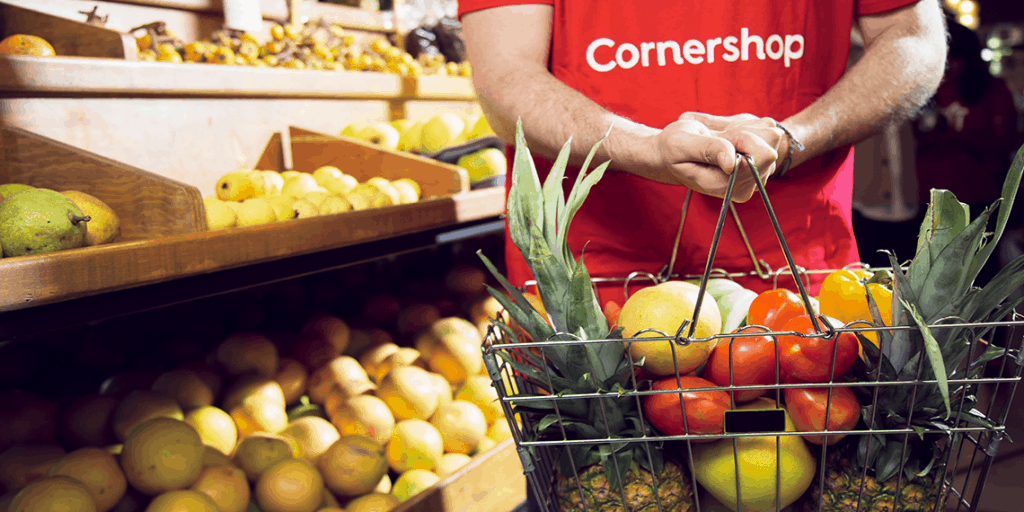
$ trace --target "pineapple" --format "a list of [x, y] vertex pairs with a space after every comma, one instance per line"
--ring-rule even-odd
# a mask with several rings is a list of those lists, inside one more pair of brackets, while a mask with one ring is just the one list
[[[941, 512], [948, 490], [943, 481], [951, 451], [961, 445], [963, 433], [949, 434], [948, 429], [960, 426], [996, 428], [983, 412], [976, 410], [976, 383], [986, 362], [1005, 356], [1019, 357], [1019, 353], [977, 341], [991, 332], [991, 328], [930, 328], [944, 319], [955, 318], [967, 323], [997, 322], [1005, 318], [1022, 299], [1004, 303], [1011, 293], [1024, 284], [1024, 256], [1013, 260], [982, 288], [973, 286], [976, 275], [995, 247], [1005, 225], [1024, 169], [1024, 150], [1022, 146], [1005, 180], [994, 236], [986, 243], [984, 229], [997, 205], [990, 206], [971, 223], [969, 209], [947, 190], [933, 190], [926, 220], [921, 227], [916, 254], [904, 274], [893, 254], [889, 254], [894, 273], [893, 325], [917, 326], [918, 330], [881, 331], [879, 348], [862, 337], [865, 358], [855, 368], [863, 382], [937, 381], [933, 384], [870, 386], [857, 390], [864, 404], [877, 399], [877, 407], [864, 406], [862, 417], [869, 430], [900, 430], [913, 432], [851, 436], [830, 449], [825, 459], [826, 473], [796, 504], [796, 512]], [[883, 326], [873, 299], [869, 298], [877, 326]]]
[[[534, 392], [512, 395], [513, 412], [525, 417], [524, 428], [526, 440], [574, 441], [592, 439], [594, 443], [569, 443], [559, 446], [552, 485], [556, 507], [561, 510], [689, 512], [694, 509], [692, 480], [682, 464], [663, 458], [661, 443], [630, 440], [655, 434], [641, 417], [638, 398], [625, 393], [632, 387], [634, 363], [627, 358], [621, 339], [621, 329], [610, 331], [595, 294], [582, 255], [577, 262], [565, 241], [569, 224], [591, 187], [600, 179], [608, 164], [603, 164], [587, 175], [586, 170], [598, 146], [591, 151], [567, 199], [562, 186], [571, 141], [566, 143], [542, 187], [535, 169], [520, 126], [517, 122], [517, 144], [507, 209], [510, 236], [526, 259], [538, 283], [538, 292], [550, 323], [503, 277], [483, 254], [478, 255], [510, 295], [489, 287], [489, 291], [530, 338], [543, 344], [537, 349], [525, 350], [492, 342], [517, 339], [514, 329], [496, 321], [490, 348], [525, 382], [551, 395], [607, 394], [576, 399], [515, 401], [516, 398], [542, 396]], [[542, 460], [535, 447], [523, 447], [524, 466]], [[488, 369], [496, 385], [503, 389], [502, 378], [493, 364]], [[607, 340], [595, 343], [544, 344], [551, 341]]]

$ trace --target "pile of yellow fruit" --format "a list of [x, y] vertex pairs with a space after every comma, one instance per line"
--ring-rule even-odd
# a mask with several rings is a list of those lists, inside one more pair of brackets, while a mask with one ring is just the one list
[[[62, 405], [25, 389], [0, 392], [0, 509], [16, 511], [69, 510], [108, 512], [114, 510], [242, 512], [254, 506], [263, 512], [388, 511], [459, 470], [477, 456], [512, 436], [482, 359], [480, 326], [458, 316], [432, 319], [415, 337], [415, 347], [400, 347], [384, 336], [362, 345], [344, 319], [323, 312], [308, 316], [297, 333], [235, 331], [214, 344], [203, 362], [184, 363], [140, 385], [139, 371], [121, 371], [104, 380], [99, 393], [68, 398]], [[481, 302], [476, 311], [494, 307]]]
[[226, 174], [219, 179], [215, 187], [216, 195], [204, 198], [208, 230], [257, 225], [286, 220], [347, 212], [357, 210], [417, 202], [421, 196], [421, 189], [417, 181], [407, 178], [390, 181], [381, 177], [373, 177], [362, 183], [333, 166], [323, 166], [310, 173], [291, 171], [278, 172], [270, 170], [241, 170]]
[[274, 67], [295, 69], [382, 72], [414, 77], [428, 75], [455, 76], [471, 76], [470, 63], [446, 62], [442, 54], [424, 52], [417, 58], [390, 43], [384, 36], [358, 37], [340, 26], [320, 19], [300, 25], [275, 24], [270, 31], [271, 39], [261, 43], [251, 34], [241, 31], [225, 29], [214, 32], [210, 38], [185, 44], [161, 21], [134, 28], [131, 33], [145, 32], [136, 38], [140, 61], [206, 63], [260, 67]]

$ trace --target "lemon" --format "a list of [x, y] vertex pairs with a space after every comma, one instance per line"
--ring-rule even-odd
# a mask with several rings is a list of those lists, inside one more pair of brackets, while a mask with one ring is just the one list
[[499, 418], [492, 424], [490, 426], [487, 432], [487, 437], [494, 439], [498, 444], [508, 439], [512, 438], [512, 432], [508, 421], [503, 418]]
[[224, 410], [229, 411], [246, 402], [265, 401], [285, 407], [286, 401], [283, 389], [273, 378], [254, 373], [246, 375], [236, 380], [225, 390], [221, 405]]
[[[774, 509], [776, 505], [776, 457], [782, 469], [779, 477], [780, 507], [787, 507], [802, 495], [810, 485], [817, 470], [817, 460], [801, 436], [759, 436], [735, 439], [740, 479], [740, 493], [744, 510], [761, 510]], [[693, 444], [693, 464], [696, 480], [708, 491], [732, 510], [736, 508], [737, 464], [732, 438], [710, 443]], [[753, 402], [742, 405], [738, 409], [775, 409], [775, 403], [772, 399], [761, 398]], [[786, 431], [797, 431], [787, 412], [785, 417]]]
[[488, 437], [484, 437], [477, 446], [476, 450], [471, 455], [478, 455], [487, 452], [499, 444], [493, 439]]
[[439, 407], [431, 419], [431, 423], [437, 428], [442, 438], [445, 452], [467, 454], [473, 451], [482, 438], [488, 433], [486, 420], [483, 413], [478, 406], [470, 402], [462, 400], [456, 400]]
[[279, 370], [274, 379], [282, 389], [286, 404], [292, 404], [298, 401], [305, 392], [308, 379], [308, 373], [305, 367], [297, 361], [289, 358], [281, 358], [279, 365]]
[[185, 415], [185, 422], [195, 428], [204, 444], [217, 450], [225, 455], [230, 455], [234, 449], [237, 439], [237, 427], [229, 414], [221, 409], [211, 406], [196, 408]]
[[415, 419], [410, 419], [398, 422], [392, 437], [386, 447], [386, 455], [390, 468], [398, 473], [413, 469], [422, 469], [431, 470], [438, 465], [444, 452], [444, 443], [440, 433], [435, 426], [423, 420]]
[[401, 474], [396, 480], [391, 490], [391, 494], [397, 497], [399, 501], [404, 502], [425, 490], [436, 483], [440, 480], [439, 476], [433, 472], [421, 469], [412, 469]]
[[151, 391], [136, 390], [132, 392], [121, 401], [113, 416], [113, 429], [118, 440], [125, 441], [129, 433], [134, 427], [147, 420], [160, 417], [178, 420], [184, 420], [184, 415], [176, 400], [162, 393]]

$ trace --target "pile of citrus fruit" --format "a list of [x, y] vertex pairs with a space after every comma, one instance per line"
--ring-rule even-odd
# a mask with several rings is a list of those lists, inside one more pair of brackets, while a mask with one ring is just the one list
[[[294, 284], [276, 285], [270, 298], [247, 295], [218, 296], [220, 314], [192, 321], [189, 330], [161, 339], [159, 326], [152, 333], [160, 355], [141, 356], [153, 342], [115, 327], [94, 327], [83, 337], [44, 341], [75, 346], [65, 351], [82, 368], [111, 370], [95, 392], [60, 394], [29, 385], [0, 392], [0, 510], [152, 511], [289, 512], [384, 511], [396, 506], [460, 470], [473, 458], [512, 436], [495, 389], [486, 373], [480, 351], [487, 315], [495, 315], [493, 299], [482, 299], [483, 273], [462, 265], [447, 273], [442, 288], [450, 292], [438, 304], [378, 293], [365, 297], [363, 311], [343, 310], [356, 324], [310, 304], [328, 292], [312, 285], [304, 298], [296, 298]], [[0, 350], [1, 357], [11, 365], [21, 349], [33, 351], [34, 346], [18, 345]], [[390, 321], [370, 324], [361, 321], [391, 311]], [[148, 320], [131, 321], [132, 327], [166, 325]], [[149, 366], [128, 360], [137, 357], [153, 357]], [[283, 317], [293, 321], [291, 329], [280, 330]], [[211, 318], [225, 329], [210, 329]], [[4, 382], [17, 377], [5, 372]], [[165, 309], [160, 315], [181, 314]], [[79, 383], [62, 384], [72, 390]]]

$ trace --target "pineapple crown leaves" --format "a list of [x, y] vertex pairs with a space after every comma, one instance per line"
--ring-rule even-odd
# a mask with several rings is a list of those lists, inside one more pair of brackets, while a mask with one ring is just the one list
[[[975, 341], [991, 332], [991, 323], [1007, 318], [1024, 299], [1005, 300], [1024, 283], [1024, 255], [1005, 266], [984, 288], [974, 287], [974, 281], [1002, 235], [1024, 171], [1024, 149], [1022, 145], [1005, 179], [1001, 198], [971, 222], [968, 207], [947, 190], [932, 190], [930, 204], [919, 234], [917, 252], [905, 273], [894, 255], [888, 254], [893, 270], [894, 299], [892, 307], [892, 325], [911, 325], [918, 329], [879, 332], [880, 349], [861, 339], [866, 361], [857, 365], [863, 379], [885, 382], [935, 380], [935, 384], [898, 386], [879, 394], [877, 407], [865, 406], [862, 411], [865, 423], [872, 429], [909, 428], [918, 434], [907, 439], [907, 449], [903, 449], [904, 435], [862, 437], [858, 449], [858, 462], [873, 466], [877, 477], [883, 481], [903, 467], [909, 476], [928, 474], [937, 455], [933, 442], [925, 440], [925, 432], [947, 432], [958, 422], [989, 428], [996, 426], [976, 409], [972, 386], [962, 383], [979, 377], [986, 362], [1009, 354], [1002, 347], [986, 346], [965, 366], [963, 361], [981, 345]], [[986, 242], [984, 228], [999, 205], [994, 234]], [[872, 298], [867, 295], [876, 326], [881, 326], [881, 319]], [[936, 327], [943, 323], [967, 323], [980, 325], [969, 327]], [[932, 461], [923, 462], [930, 451]], [[950, 381], [961, 381], [950, 389]]]
[[[567, 197], [563, 187], [571, 149], [571, 138], [562, 148], [543, 184], [540, 179], [528, 148], [520, 119], [516, 127], [516, 147], [507, 206], [508, 228], [510, 237], [525, 259], [537, 283], [537, 288], [551, 325], [495, 267], [481, 252], [477, 253], [508, 294], [487, 287], [517, 324], [527, 331], [535, 342], [576, 341], [581, 343], [543, 343], [539, 355], [521, 349], [496, 351], [498, 355], [524, 380], [552, 392], [557, 398], [522, 400], [540, 395], [518, 394], [513, 409], [534, 418], [534, 436], [561, 439], [595, 439], [595, 443], [566, 444], [559, 459], [563, 473], [573, 474], [582, 467], [602, 462], [610, 484], [616, 485], [634, 461], [650, 471], [661, 472], [660, 450], [644, 450], [644, 443], [624, 440], [654, 433], [641, 419], [636, 397], [623, 396], [625, 385], [635, 363], [626, 358], [622, 343], [605, 341], [621, 337], [621, 331], [611, 331], [600, 306], [582, 254], [577, 261], [567, 243], [569, 225], [593, 186], [601, 179], [609, 164], [605, 162], [588, 173], [588, 169], [603, 139], [591, 149]], [[511, 327], [499, 323], [498, 327], [510, 339], [517, 338]], [[582, 393], [601, 393], [609, 396], [571, 398]], [[601, 439], [625, 439], [621, 441], [601, 443]]]

